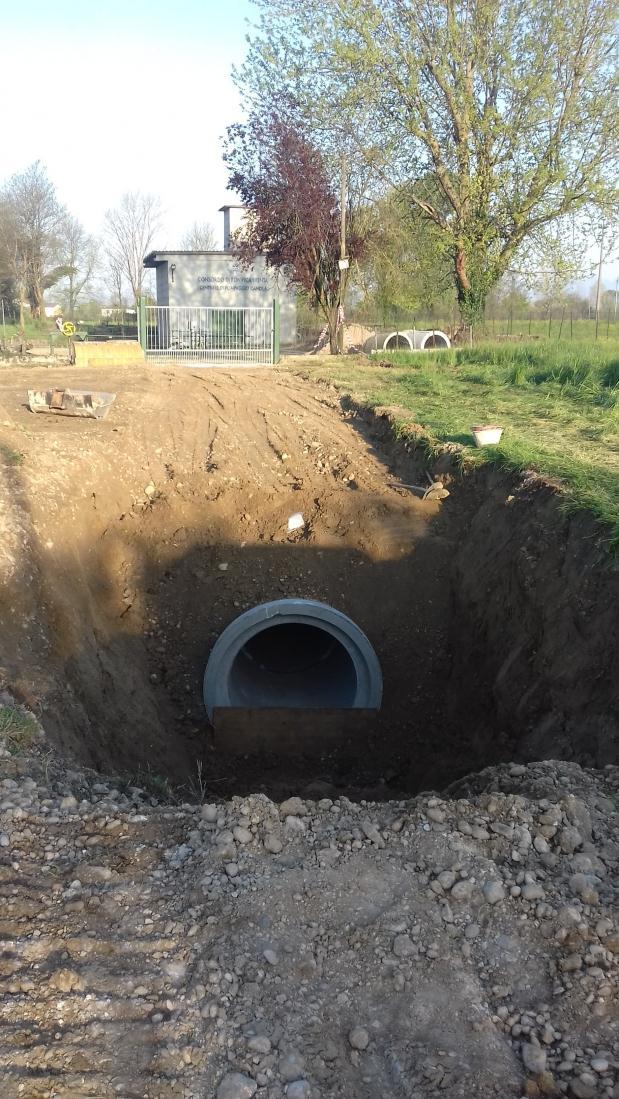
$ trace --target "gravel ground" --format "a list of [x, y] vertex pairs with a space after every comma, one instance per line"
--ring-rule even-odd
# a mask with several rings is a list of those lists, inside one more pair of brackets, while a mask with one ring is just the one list
[[496, 767], [460, 782], [443, 796], [424, 794], [407, 801], [356, 804], [327, 787], [276, 804], [260, 794], [216, 804], [163, 804], [138, 787], [122, 787], [95, 774], [67, 770], [40, 742], [29, 746], [26, 756], [8, 741], [0, 762], [0, 877], [3, 891], [0, 1030], [0, 1096], [56, 1099], [119, 1096], [125, 1099], [341, 1099], [561, 1096], [583, 1099], [619, 1097], [619, 1043], [616, 1000], [619, 942], [616, 922], [619, 768], [595, 772], [556, 762]]

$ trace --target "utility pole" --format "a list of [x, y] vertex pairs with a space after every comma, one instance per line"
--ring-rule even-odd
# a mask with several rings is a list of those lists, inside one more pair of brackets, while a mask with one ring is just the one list
[[[347, 158], [343, 153], [341, 161], [340, 228], [340, 258], [339, 262], [340, 282], [340, 292], [339, 296], [340, 304], [338, 311], [338, 318], [343, 310], [345, 287], [347, 277], [346, 273], [349, 267], [349, 262], [346, 252], [346, 214], [347, 192]], [[341, 354], [344, 349], [344, 327], [341, 323], [338, 332], [338, 347]]]
[[602, 228], [601, 235], [597, 282], [596, 295], [595, 316], [596, 322], [595, 337], [597, 341], [598, 335], [601, 296], [601, 281], [602, 273], [603, 253], [604, 231]]

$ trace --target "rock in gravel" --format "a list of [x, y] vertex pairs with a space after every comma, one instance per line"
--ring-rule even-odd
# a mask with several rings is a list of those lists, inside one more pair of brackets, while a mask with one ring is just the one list
[[363, 1051], [369, 1046], [369, 1033], [365, 1027], [357, 1026], [350, 1031], [348, 1037], [350, 1045], [353, 1049]]
[[295, 1050], [291, 1050], [280, 1058], [278, 1067], [279, 1073], [284, 1082], [294, 1082], [305, 1075], [305, 1063], [303, 1058], [299, 1052]]
[[295, 796], [289, 798], [280, 804], [279, 808], [281, 816], [284, 817], [290, 816], [299, 817], [307, 815], [307, 807], [300, 797]]
[[465, 879], [456, 882], [451, 890], [450, 896], [455, 900], [462, 902], [470, 900], [474, 890], [474, 884], [470, 881]]
[[609, 1061], [605, 1058], [594, 1058], [590, 1063], [593, 1070], [597, 1073], [604, 1073], [608, 1071], [609, 1067]]
[[537, 882], [525, 884], [522, 888], [521, 895], [524, 900], [530, 901], [543, 899], [545, 895], [543, 887]]
[[271, 1050], [271, 1042], [269, 1038], [263, 1035], [258, 1035], [249, 1039], [247, 1048], [253, 1052], [264, 1054], [268, 1054]]
[[376, 824], [367, 820], [361, 821], [361, 828], [367, 839], [380, 848], [384, 848], [385, 844], [383, 839]]
[[75, 971], [68, 969], [59, 969], [49, 977], [49, 983], [53, 988], [63, 993], [68, 993], [74, 990], [79, 990], [84, 987], [83, 983], [79, 975]]
[[546, 1067], [547, 1057], [546, 1051], [537, 1044], [527, 1042], [522, 1044], [522, 1057], [524, 1065], [527, 1071], [535, 1074], [539, 1074], [545, 1071]]
[[454, 872], [449, 870], [445, 870], [437, 875], [437, 880], [444, 890], [449, 890], [454, 884], [456, 880], [456, 876]]
[[398, 934], [393, 941], [393, 953], [397, 956], [395, 957], [404, 958], [410, 956], [415, 952], [415, 947], [409, 935], [405, 934]]
[[227, 1074], [221, 1081], [218, 1087], [216, 1095], [216, 1099], [252, 1099], [257, 1090], [257, 1083], [249, 1077], [243, 1074], [234, 1072]]
[[281, 841], [272, 833], [268, 833], [264, 840], [264, 846], [267, 851], [276, 854], [282, 851], [283, 845]]
[[576, 1079], [570, 1083], [569, 1091], [568, 1095], [574, 1099], [596, 1099], [597, 1091], [595, 1084], [591, 1084], [581, 1079]]
[[310, 1083], [306, 1080], [297, 1080], [288, 1084], [286, 1088], [286, 1095], [287, 1099], [310, 1099], [311, 1093], [311, 1088]]
[[429, 820], [435, 823], [443, 823], [445, 820], [445, 812], [441, 809], [437, 807], [432, 807], [427, 810], [427, 816]]
[[493, 905], [497, 904], [505, 898], [505, 890], [503, 885], [501, 882], [494, 880], [489, 880], [484, 883], [483, 890], [483, 894], [485, 899], [488, 904]]
[[583, 844], [583, 839], [577, 829], [572, 826], [567, 826], [558, 833], [558, 843], [561, 850], [566, 854], [571, 855]]

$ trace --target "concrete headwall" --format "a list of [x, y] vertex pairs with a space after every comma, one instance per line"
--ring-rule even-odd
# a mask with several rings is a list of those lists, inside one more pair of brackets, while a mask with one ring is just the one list
[[93, 342], [87, 341], [75, 343], [75, 361], [77, 366], [130, 366], [144, 363], [145, 359], [143, 349], [137, 341], [125, 340], [111, 340], [107, 341]]

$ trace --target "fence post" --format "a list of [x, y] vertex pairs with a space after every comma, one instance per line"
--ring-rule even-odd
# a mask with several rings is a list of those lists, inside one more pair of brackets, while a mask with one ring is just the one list
[[140, 296], [138, 303], [138, 340], [144, 352], [146, 353], [147, 338], [146, 337], [146, 308], [144, 296]]
[[280, 304], [278, 299], [274, 297], [272, 307], [272, 364], [274, 365], [280, 360]]

